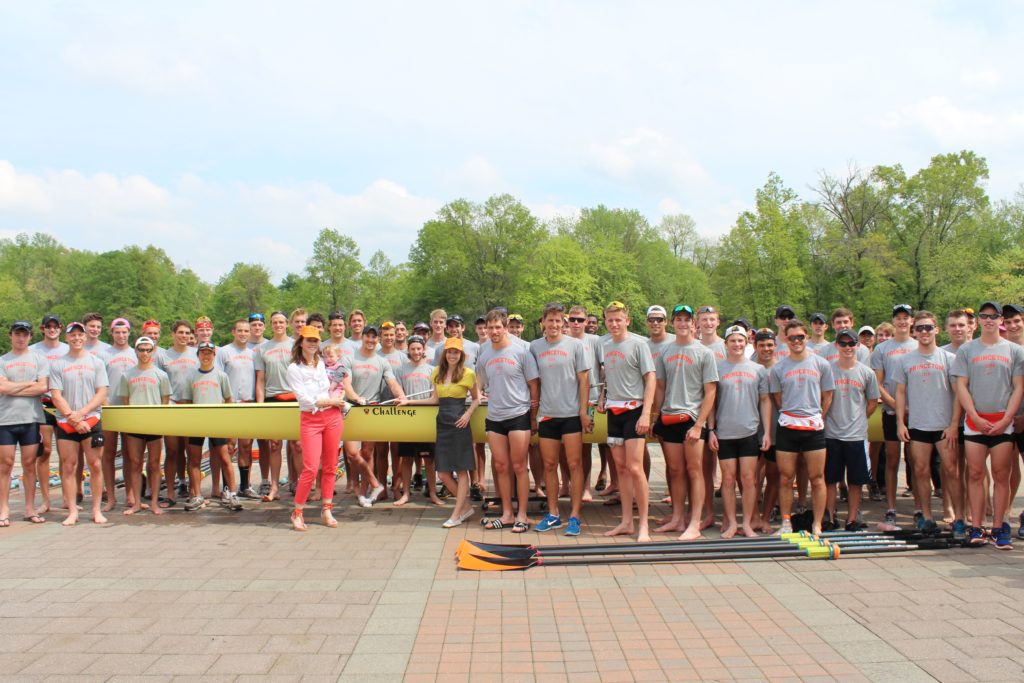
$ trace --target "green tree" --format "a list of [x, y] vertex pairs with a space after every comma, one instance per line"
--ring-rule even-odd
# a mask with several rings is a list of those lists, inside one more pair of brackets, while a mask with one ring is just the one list
[[216, 330], [226, 329], [235, 320], [254, 312], [268, 313], [276, 292], [270, 280], [269, 271], [261, 264], [236, 263], [229, 272], [220, 278], [213, 290], [210, 301], [210, 317], [214, 320]]
[[317, 291], [318, 296], [316, 301], [307, 301], [306, 306], [325, 307], [331, 310], [339, 309], [356, 299], [357, 291], [357, 284], [362, 268], [359, 258], [359, 249], [353, 239], [330, 228], [323, 228], [313, 244], [313, 254], [307, 263], [307, 275]]

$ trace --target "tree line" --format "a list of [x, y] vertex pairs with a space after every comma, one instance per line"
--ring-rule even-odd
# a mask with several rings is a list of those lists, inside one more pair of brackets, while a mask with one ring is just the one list
[[[989, 174], [986, 160], [970, 151], [933, 156], [928, 166], [909, 176], [900, 165], [852, 168], [842, 175], [821, 174], [805, 200], [773, 172], [755, 193], [753, 209], [740, 213], [730, 231], [718, 238], [703, 237], [689, 215], [670, 215], [654, 226], [637, 210], [599, 206], [583, 209], [578, 216], [542, 222], [520, 201], [505, 193], [477, 203], [461, 198], [447, 204], [421, 227], [405, 263], [394, 264], [379, 250], [363, 261], [356, 240], [333, 227], [320, 230], [303, 271], [288, 273], [275, 285], [265, 263], [237, 263], [215, 283], [207, 283], [190, 270], [180, 268], [158, 247], [127, 246], [104, 254], [72, 249], [45, 234], [22, 234], [0, 242], [0, 300], [6, 321], [54, 312], [67, 322], [95, 309], [109, 319], [122, 314], [137, 324], [150, 317], [164, 322], [206, 314], [214, 320], [217, 340], [228, 342], [230, 322], [251, 312], [304, 307], [310, 311], [363, 309], [371, 322], [391, 318], [414, 322], [438, 307], [472, 317], [500, 304], [533, 320], [547, 301], [582, 303], [596, 309], [616, 298], [638, 311], [651, 304], [716, 305], [726, 317], [745, 316], [758, 325], [772, 324], [775, 306], [785, 302], [804, 314], [847, 305], [862, 323], [876, 324], [888, 318], [894, 302], [939, 312], [961, 306], [976, 306], [985, 298], [1024, 303], [1024, 194], [993, 203], [984, 188]], [[633, 322], [642, 330], [642, 313]]]

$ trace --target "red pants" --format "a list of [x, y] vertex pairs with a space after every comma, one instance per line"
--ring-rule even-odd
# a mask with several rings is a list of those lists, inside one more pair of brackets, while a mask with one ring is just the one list
[[299, 478], [294, 499], [296, 504], [301, 505], [306, 503], [322, 461], [321, 489], [323, 498], [326, 500], [333, 499], [340, 442], [343, 428], [342, 412], [337, 408], [331, 408], [313, 413], [302, 412], [300, 419], [300, 439], [303, 455], [303, 470]]

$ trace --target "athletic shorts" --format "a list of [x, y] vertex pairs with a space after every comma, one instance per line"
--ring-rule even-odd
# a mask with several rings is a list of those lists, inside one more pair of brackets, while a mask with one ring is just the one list
[[497, 420], [485, 419], [485, 431], [494, 433], [499, 435], [506, 436], [513, 431], [531, 431], [531, 423], [530, 412], [528, 411], [522, 415], [503, 420]]
[[41, 444], [41, 439], [39, 427], [39, 423], [32, 422], [26, 423], [0, 426], [0, 446], [11, 446], [18, 445], [24, 447], [35, 446]]
[[830, 485], [841, 483], [845, 480], [849, 486], [855, 486], [866, 485], [870, 483], [869, 465], [869, 458], [864, 441], [844, 441], [836, 439], [826, 439], [826, 452], [825, 475], [826, 483]]
[[964, 438], [965, 442], [976, 443], [984, 445], [989, 448], [1005, 443], [1013, 442], [1014, 438], [1014, 434], [1003, 434], [994, 435], [974, 434], [965, 434]]
[[57, 428], [57, 423], [55, 414], [44, 410], [45, 425], [53, 428]]
[[933, 444], [937, 443], [943, 439], [943, 430], [933, 431], [929, 431], [913, 429], [909, 429], [909, 434], [912, 441], [923, 443]]
[[751, 436], [734, 439], [719, 439], [719, 445], [718, 456], [719, 460], [726, 460], [735, 459], [743, 457], [756, 457], [760, 452], [759, 447], [761, 447], [755, 434]]
[[777, 451], [795, 453], [804, 453], [826, 449], [824, 430], [798, 430], [779, 425], [777, 432], [775, 447]]
[[163, 437], [159, 435], [152, 435], [133, 433], [122, 433], [122, 437], [131, 437], [135, 439], [141, 440], [147, 443], [154, 440], [158, 440]]
[[[209, 440], [211, 449], [221, 447], [226, 445], [229, 443], [229, 439], [225, 438], [216, 438], [210, 437]], [[202, 446], [207, 437], [188, 437], [188, 444], [191, 446]]]
[[423, 443], [401, 442], [398, 445], [398, 453], [400, 457], [404, 457], [413, 458], [417, 457], [434, 458], [434, 443]]
[[102, 446], [104, 441], [101, 422], [97, 422], [94, 426], [91, 431], [84, 434], [77, 433], [77, 432], [69, 434], [59, 427], [55, 428], [54, 431], [57, 440], [73, 441], [80, 443], [86, 440], [87, 438], [92, 440], [91, 446], [95, 447]]
[[539, 438], [559, 440], [566, 435], [582, 433], [582, 423], [579, 416], [575, 416], [564, 418], [549, 418], [539, 422], [538, 429]]
[[[664, 424], [659, 418], [654, 424], [654, 434], [659, 437], [665, 442], [669, 443], [680, 444], [685, 442], [687, 434], [694, 424], [693, 420], [688, 420], [668, 425]], [[701, 431], [701, 440], [706, 441], [710, 433], [709, 429], [706, 424]]]
[[616, 414], [610, 410], [606, 412], [607, 418], [607, 431], [608, 437], [628, 440], [635, 439], [645, 439], [644, 435], [636, 433], [636, 424], [643, 410], [642, 406], [628, 411]]
[[899, 440], [897, 429], [897, 422], [895, 414], [890, 414], [883, 411], [882, 418], [884, 441], [889, 442], [898, 442]]
[[759, 451], [760, 455], [764, 457], [767, 462], [773, 463], [777, 462], [776, 454], [776, 450], [775, 446], [771, 446], [767, 451]]
[[1017, 446], [1018, 452], [1024, 453], [1024, 432], [1020, 432], [1013, 435]]

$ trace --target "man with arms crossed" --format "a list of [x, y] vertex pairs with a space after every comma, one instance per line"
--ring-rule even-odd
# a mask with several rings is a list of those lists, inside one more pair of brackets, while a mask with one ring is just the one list
[[[122, 375], [129, 369], [135, 366], [137, 362], [135, 351], [129, 344], [130, 324], [125, 318], [119, 317], [112, 321], [110, 327], [113, 344], [100, 355], [106, 366], [110, 390], [108, 394], [108, 403], [112, 405], [122, 405], [122, 400], [116, 393]], [[107, 513], [114, 508], [116, 501], [116, 492], [115, 469], [119, 437], [118, 432], [104, 431], [104, 444], [102, 457], [106, 502], [102, 510]], [[122, 451], [122, 471], [124, 471], [125, 455]], [[126, 501], [130, 506], [133, 502], [126, 497]], [[126, 495], [131, 494], [130, 489]]]
[[609, 335], [602, 340], [602, 359], [607, 383], [599, 409], [608, 413], [608, 441], [619, 478], [622, 519], [619, 525], [604, 534], [608, 536], [634, 534], [633, 503], [635, 497], [639, 515], [638, 541], [645, 542], [650, 540], [648, 515], [649, 489], [643, 466], [644, 439], [651, 429], [651, 418], [656, 389], [655, 368], [649, 347], [643, 338], [629, 333], [630, 318], [628, 308], [621, 302], [613, 301], [604, 310], [605, 325]]
[[[40, 396], [44, 412], [44, 423], [40, 425], [41, 445], [37, 452], [36, 465], [36, 474], [42, 499], [39, 514], [45, 514], [50, 508], [50, 466], [53, 430], [56, 425], [56, 417], [45, 409], [53, 407], [51, 394], [47, 391]], [[68, 345], [60, 340], [62, 329], [61, 321], [57, 316], [51, 314], [43, 316], [40, 328], [44, 338], [41, 341], [31, 345], [29, 349], [43, 356], [50, 366], [69, 351]], [[69, 501], [63, 500], [63, 508], [68, 509]], [[27, 493], [34, 497], [34, 490]]]
[[[192, 371], [199, 366], [196, 350], [187, 344], [192, 333], [191, 325], [186, 320], [176, 320], [172, 327], [172, 346], [157, 355], [156, 364], [168, 375], [172, 389], [171, 403], [177, 403], [183, 399]], [[187, 496], [188, 491], [185, 472], [187, 460], [187, 437], [165, 435], [165, 457], [164, 476], [167, 488], [167, 496], [165, 501], [161, 503], [162, 507], [173, 507], [177, 501], [177, 496]], [[176, 474], [180, 481], [176, 489], [174, 483]]]
[[35, 463], [40, 441], [39, 427], [44, 421], [42, 405], [39, 399], [48, 387], [49, 364], [43, 356], [29, 348], [33, 327], [28, 321], [16, 321], [11, 324], [9, 332], [11, 351], [0, 358], [0, 528], [10, 526], [9, 498], [11, 489], [10, 482], [16, 448], [20, 446], [21, 453], [23, 488], [25, 492], [25, 520], [37, 524], [45, 522], [44, 518], [35, 511], [34, 498], [36, 472]]
[[781, 534], [791, 532], [792, 485], [796, 472], [797, 457], [802, 454], [806, 460], [812, 495], [813, 514], [812, 533], [820, 535], [827, 494], [824, 476], [826, 453], [824, 430], [824, 418], [828, 413], [835, 387], [831, 366], [821, 357], [811, 353], [806, 346], [807, 328], [801, 321], [794, 319], [786, 323], [784, 330], [789, 353], [772, 367], [770, 373], [770, 387], [774, 402], [779, 411], [776, 452], [780, 476], [780, 508], [782, 516]]
[[580, 535], [580, 514], [585, 483], [582, 463], [583, 431], [590, 431], [588, 365], [584, 344], [561, 333], [565, 307], [559, 303], [550, 303], [545, 307], [542, 318], [544, 336], [530, 343], [530, 349], [538, 367], [540, 383], [540, 404], [538, 414], [538, 428], [545, 475], [545, 490], [548, 501], [548, 512], [536, 528], [539, 533], [563, 526], [558, 504], [558, 477], [560, 451], [564, 447], [569, 470], [571, 508], [566, 535], [575, 536]]
[[[227, 375], [232, 391], [232, 403], [251, 403], [255, 401], [255, 352], [247, 343], [251, 335], [251, 324], [245, 319], [239, 319], [234, 322], [232, 329], [233, 341], [220, 348], [216, 354], [216, 366]], [[252, 439], [240, 439], [237, 443], [239, 482], [237, 494], [245, 499], [259, 499], [259, 495], [250, 484], [250, 473], [252, 461]]]

